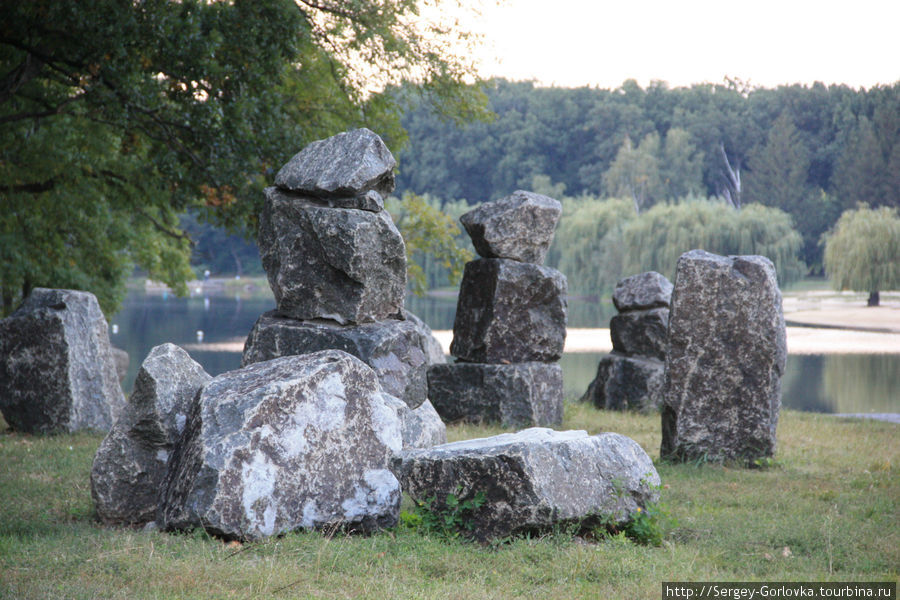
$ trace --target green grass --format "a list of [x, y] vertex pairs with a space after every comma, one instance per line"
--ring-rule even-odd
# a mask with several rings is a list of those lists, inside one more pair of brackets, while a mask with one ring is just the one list
[[[900, 450], [897, 425], [785, 411], [778, 429], [779, 446], [774, 466], [760, 471], [716, 465], [657, 465], [664, 485], [662, 500], [678, 523], [660, 547], [639, 546], [620, 537], [593, 544], [560, 533], [491, 547], [424, 536], [403, 528], [368, 537], [300, 533], [245, 546], [230, 546], [201, 534], [180, 535], [104, 528], [95, 522], [88, 481], [92, 456], [102, 437], [84, 434], [53, 437], [0, 434], [0, 598], [549, 598], [659, 598], [661, 580], [896, 580], [900, 566]], [[620, 432], [636, 439], [655, 459], [660, 441], [658, 417], [602, 412], [583, 405], [569, 404], [564, 428]], [[449, 433], [453, 440], [499, 433], [499, 428], [453, 427]]]

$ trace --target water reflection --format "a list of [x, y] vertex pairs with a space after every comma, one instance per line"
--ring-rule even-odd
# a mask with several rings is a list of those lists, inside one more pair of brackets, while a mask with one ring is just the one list
[[[272, 298], [255, 299], [221, 296], [177, 298], [166, 295], [148, 295], [139, 290], [129, 293], [122, 311], [110, 319], [111, 341], [128, 352], [132, 360], [124, 387], [129, 393], [140, 364], [152, 347], [167, 341], [181, 345], [197, 343], [197, 331], [203, 331], [203, 342], [214, 343], [244, 339], [260, 314], [275, 307]], [[900, 412], [900, 355], [871, 355], [789, 355], [783, 383], [783, 405], [788, 408], [818, 412]], [[594, 377], [601, 353], [565, 354], [561, 361], [566, 398], [580, 397]], [[456, 307], [456, 298], [411, 298], [407, 302], [408, 308], [420, 316], [434, 329], [451, 329]], [[573, 300], [569, 303], [571, 327], [602, 327], [616, 311], [610, 302], [596, 303]], [[240, 352], [208, 352], [192, 350], [190, 355], [214, 375], [240, 367]]]

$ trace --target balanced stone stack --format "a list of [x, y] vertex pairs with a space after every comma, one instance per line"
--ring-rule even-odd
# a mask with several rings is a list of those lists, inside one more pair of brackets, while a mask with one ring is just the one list
[[786, 339], [781, 297], [772, 261], [762, 256], [721, 256], [694, 249], [682, 255], [678, 260], [672, 297], [666, 360], [661, 456], [687, 460], [735, 460], [751, 462], [774, 455], [776, 429], [781, 403], [781, 382], [786, 360]]
[[389, 214], [383, 210], [383, 196], [393, 191], [395, 159], [379, 136], [366, 129], [357, 129], [310, 144], [292, 158], [276, 175], [275, 186], [265, 189], [266, 199], [259, 226], [259, 247], [263, 264], [278, 307], [260, 317], [247, 338], [241, 363], [245, 366], [279, 357], [337, 348], [356, 356], [376, 371], [384, 391], [404, 401], [426, 429], [431, 428], [428, 444], [444, 441], [445, 429], [430, 403], [426, 403], [426, 368], [435, 361], [443, 361], [443, 354], [432, 352], [433, 339], [426, 325], [403, 310], [406, 284], [405, 245]]
[[458, 363], [432, 366], [428, 371], [428, 397], [445, 421], [498, 422], [507, 426], [553, 425], [562, 421], [562, 372], [557, 362], [562, 355], [566, 332], [566, 277], [557, 270], [543, 266], [561, 211], [561, 204], [552, 198], [525, 191], [517, 191], [503, 200], [486, 203], [462, 216], [461, 220], [481, 258], [466, 264], [460, 290], [450, 351]]
[[125, 403], [109, 341], [107, 324], [95, 296], [87, 292], [59, 289], [34, 288], [25, 300], [22, 306], [6, 319], [0, 320], [0, 411], [12, 429], [28, 433], [55, 433], [72, 432], [83, 429], [109, 430]]
[[596, 378], [589, 386], [582, 399], [601, 409], [652, 411], [658, 410], [662, 403], [669, 309], [673, 286], [664, 276], [656, 272], [645, 272], [619, 281], [613, 293], [613, 302], [619, 313], [610, 320], [610, 329], [613, 351], [600, 360]]

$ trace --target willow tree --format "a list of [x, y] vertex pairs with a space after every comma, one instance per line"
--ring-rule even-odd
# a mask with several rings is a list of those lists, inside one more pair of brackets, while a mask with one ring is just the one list
[[96, 0], [80, 2], [0, 0], [0, 293], [5, 313], [34, 286], [75, 287], [96, 292], [105, 311], [115, 308], [124, 291], [124, 279], [135, 264], [174, 287], [184, 289], [191, 243], [179, 226], [178, 216], [188, 209], [213, 222], [254, 235], [264, 185], [272, 180], [275, 170], [306, 143], [352, 127], [367, 126], [381, 134], [395, 151], [404, 140], [397, 95], [382, 91], [411, 81], [450, 114], [467, 118], [485, 107], [479, 91], [466, 83], [473, 80], [466, 33], [431, 0], [236, 0], [217, 2], [202, 0]]
[[884, 207], [873, 209], [862, 203], [858, 208], [845, 211], [838, 220], [832, 231], [825, 235], [825, 247], [824, 260], [825, 270], [835, 289], [869, 292], [867, 306], [879, 306], [881, 290], [900, 289], [900, 217], [896, 208]]
[[658, 271], [672, 278], [679, 255], [693, 249], [702, 249], [722, 255], [762, 255], [772, 260], [781, 284], [799, 279], [806, 270], [798, 255], [803, 240], [792, 227], [790, 216], [779, 209], [749, 204], [739, 211], [722, 202], [699, 199], [692, 199], [676, 204], [659, 204], [628, 223], [622, 232], [622, 242], [627, 251], [623, 267], [626, 275], [651, 270]]

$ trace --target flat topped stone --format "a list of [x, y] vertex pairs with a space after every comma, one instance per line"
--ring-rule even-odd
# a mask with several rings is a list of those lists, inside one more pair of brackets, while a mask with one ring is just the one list
[[57, 433], [88, 429], [107, 431], [112, 425], [125, 403], [109, 341], [107, 323], [94, 294], [74, 290], [34, 288], [22, 306], [6, 319], [0, 320], [0, 411], [9, 425], [17, 431], [32, 433]]
[[258, 539], [298, 529], [341, 527], [364, 532], [395, 525], [399, 517], [400, 485], [389, 469], [391, 458], [403, 450], [401, 411], [409, 409], [402, 402], [382, 391], [374, 372], [358, 359], [342, 351], [330, 350], [305, 355], [278, 358], [219, 375], [207, 384], [195, 402], [164, 482], [158, 521], [165, 530], [201, 527], [224, 538]]
[[474, 246], [479, 255], [486, 258], [505, 258], [542, 265], [549, 249], [562, 210], [560, 202], [552, 198], [531, 192], [519, 190], [500, 200], [485, 203], [461, 216], [460, 221], [470, 236]]
[[329, 138], [313, 142], [290, 159], [276, 175], [275, 185], [282, 189], [322, 197], [348, 196], [352, 197], [363, 196], [371, 190], [383, 195], [390, 194], [394, 188], [393, 170], [397, 163], [390, 151], [379, 136], [366, 128], [362, 128], [338, 134]]
[[623, 279], [617, 283], [612, 298], [617, 310], [621, 312], [668, 307], [670, 303], [673, 285], [666, 277], [657, 272], [650, 271], [628, 277]]
[[441, 445], [427, 450], [409, 451], [393, 462], [405, 489], [414, 500], [429, 500], [431, 509], [438, 512], [447, 509], [450, 496], [462, 504], [481, 494], [485, 502], [466, 513], [466, 520], [473, 528], [462, 533], [484, 541], [521, 533], [546, 530], [559, 525], [572, 524], [582, 527], [626, 523], [641, 509], [658, 498], [659, 477], [649, 456], [636, 442], [622, 435], [611, 433], [590, 436], [584, 431], [555, 431], [538, 427], [514, 433]]
[[720, 256], [699, 250], [684, 253], [678, 260], [670, 313], [666, 357], [661, 456], [691, 460], [701, 457], [710, 460], [751, 460], [774, 455], [776, 441], [776, 429], [781, 403], [781, 382], [786, 360], [786, 339], [781, 296], [772, 262], [763, 256]]

